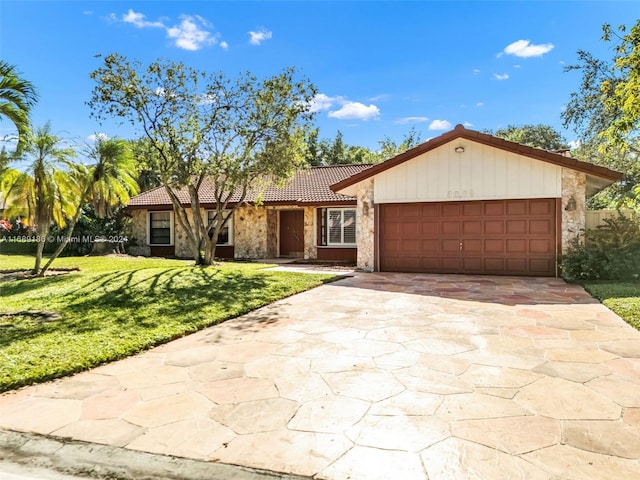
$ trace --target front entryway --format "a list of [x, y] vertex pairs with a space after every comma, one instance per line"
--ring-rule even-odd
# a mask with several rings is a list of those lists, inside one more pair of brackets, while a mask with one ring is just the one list
[[279, 257], [303, 258], [304, 254], [304, 210], [280, 210], [279, 245]]

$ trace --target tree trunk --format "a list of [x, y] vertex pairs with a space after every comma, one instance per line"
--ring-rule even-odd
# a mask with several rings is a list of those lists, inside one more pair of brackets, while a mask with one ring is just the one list
[[[74, 229], [76, 225], [80, 215], [76, 213], [76, 217], [69, 223], [67, 227], [67, 231], [62, 242], [58, 246], [43, 268], [41, 273], [43, 276], [53, 262], [61, 253], [69, 242]], [[79, 206], [78, 211], [81, 212], [81, 208]]]
[[43, 252], [45, 244], [46, 238], [42, 238], [44, 239], [38, 241], [36, 253], [35, 265], [33, 271], [32, 270], [33, 275], [40, 276], [44, 276], [44, 271], [40, 272], [40, 267], [42, 260]]
[[191, 223], [189, 223], [185, 208], [180, 206], [181, 212], [175, 212], [181, 227], [185, 230], [190, 250], [191, 250], [195, 265], [201, 266], [206, 265], [201, 249], [201, 240], [193, 232]]
[[73, 218], [68, 223], [66, 232], [62, 242], [58, 246], [42, 270], [42, 274], [43, 276], [53, 262], [61, 253], [69, 242], [76, 225], [83, 213], [82, 207], [89, 195], [92, 184], [90, 183], [81, 194], [76, 212]]
[[187, 187], [189, 192], [193, 222], [193, 236], [197, 239], [198, 247], [198, 260], [195, 264], [202, 266], [209, 266], [213, 264], [214, 259], [210, 254], [209, 249], [210, 241], [206, 227], [206, 222], [203, 221], [198, 194], [200, 182], [197, 182], [196, 185], [190, 184]]
[[180, 202], [176, 194], [172, 189], [171, 185], [164, 183], [164, 187], [171, 200], [173, 205], [174, 217], [177, 223], [184, 231], [187, 237], [189, 248], [191, 250], [195, 265], [205, 265], [203, 257], [201, 253], [201, 240], [198, 234], [198, 230], [193, 228], [192, 224], [189, 220], [185, 207]]
[[215, 263], [215, 259], [216, 243], [217, 236], [215, 233], [211, 240], [207, 237], [205, 241], [205, 261], [206, 265], [212, 265]]

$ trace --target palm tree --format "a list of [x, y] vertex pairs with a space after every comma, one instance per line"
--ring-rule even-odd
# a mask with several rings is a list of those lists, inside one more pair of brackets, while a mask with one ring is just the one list
[[22, 147], [21, 158], [32, 161], [24, 171], [10, 169], [3, 177], [3, 194], [9, 204], [8, 215], [25, 215], [31, 225], [35, 225], [35, 234], [37, 238], [36, 262], [33, 271], [34, 275], [42, 274], [40, 268], [44, 247], [53, 222], [62, 227], [66, 224], [66, 219], [75, 215], [77, 208], [76, 200], [78, 193], [78, 186], [74, 177], [69, 174], [68, 167], [70, 161], [75, 155], [75, 151], [65, 145], [62, 139], [51, 132], [50, 124], [48, 123], [34, 132], [28, 131]]
[[0, 60], [0, 121], [4, 118], [9, 119], [14, 125], [18, 132], [18, 151], [23, 144], [29, 129], [29, 114], [31, 109], [35, 104], [37, 100], [37, 94], [35, 88], [32, 83], [20, 77], [14, 66], [11, 65], [4, 61]]
[[76, 200], [77, 208], [74, 215], [69, 219], [64, 238], [39, 274], [44, 275], [51, 264], [60, 254], [69, 242], [75, 226], [83, 213], [81, 206], [86, 203], [91, 203], [99, 216], [107, 216], [113, 207], [126, 203], [130, 197], [138, 193], [137, 172], [137, 165], [129, 143], [124, 140], [98, 137], [94, 146], [89, 149], [88, 158], [95, 160], [95, 164], [88, 166], [77, 164], [73, 165], [72, 176], [80, 187], [80, 192]]

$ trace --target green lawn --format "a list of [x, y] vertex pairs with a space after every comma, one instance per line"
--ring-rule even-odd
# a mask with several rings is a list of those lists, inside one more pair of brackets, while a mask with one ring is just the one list
[[591, 295], [599, 300], [636, 329], [640, 330], [640, 282], [618, 282], [612, 281], [608, 282], [601, 281], [597, 282], [583, 282], [585, 288]]
[[[335, 275], [314, 275], [299, 273], [265, 271], [262, 264], [225, 262], [210, 268], [194, 267], [190, 261], [118, 257], [68, 257], [57, 259], [54, 268], [80, 267], [80, 271], [50, 277], [0, 282], [0, 314], [32, 310], [47, 310], [60, 314], [60, 319], [50, 322], [41, 322], [29, 316], [0, 316], [0, 391], [59, 377], [126, 356], [242, 314], [279, 299], [335, 279]], [[29, 268], [33, 266], [33, 257], [13, 255], [0, 255], [0, 269]]]

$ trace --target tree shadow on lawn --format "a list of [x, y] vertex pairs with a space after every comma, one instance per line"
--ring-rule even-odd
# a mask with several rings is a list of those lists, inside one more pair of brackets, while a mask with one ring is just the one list
[[[5, 296], [28, 294], [37, 289], [55, 285], [57, 290], [63, 281], [73, 282], [66, 289], [62, 286], [53, 302], [47, 302], [47, 296], [34, 297], [34, 303], [23, 309], [54, 310], [62, 316], [58, 321], [42, 324], [35, 324], [28, 328], [6, 328], [0, 330], [0, 347], [8, 345], [17, 340], [28, 341], [42, 335], [99, 333], [102, 329], [107, 336], [131, 338], [137, 334], [146, 338], [140, 348], [168, 341], [244, 314], [311, 286], [307, 283], [298, 288], [291, 285], [291, 278], [285, 274], [260, 270], [240, 270], [210, 267], [206, 268], [189, 266], [116, 271], [86, 276], [61, 276], [9, 283], [3, 291]], [[277, 322], [277, 316], [265, 312], [251, 316], [237, 328], [249, 328]]]
[[[65, 282], [66, 281], [70, 281], [73, 276], [73, 271], [69, 274], [58, 275], [52, 276], [38, 277], [0, 282], [0, 298], [5, 298], [14, 295], [24, 294], [35, 290]], [[4, 305], [1, 306], [4, 310]]]
[[159, 274], [154, 277], [160, 278], [164, 272], [171, 271], [184, 271], [186, 267], [148, 267], [132, 270], [119, 270], [93, 276], [90, 281], [78, 286], [78, 288], [68, 294], [78, 294], [82, 292], [90, 292], [97, 289], [106, 289], [115, 282], [120, 282], [120, 280], [130, 287], [134, 287], [138, 283], [142, 283], [146, 281], [146, 279], [141, 279], [137, 282], [133, 282], [134, 274], [152, 270], [163, 270]]
[[[176, 337], [245, 313], [273, 301], [283, 283], [265, 273], [255, 272], [239, 272], [192, 267], [166, 269], [140, 278], [136, 271], [114, 272], [106, 274], [75, 291], [73, 300], [60, 312], [65, 316], [92, 318], [101, 318], [103, 322], [119, 324], [123, 329], [130, 325], [135, 328], [154, 329], [168, 322], [182, 327], [176, 327]], [[101, 321], [77, 321], [71, 327], [75, 332], [79, 333], [102, 328]]]

